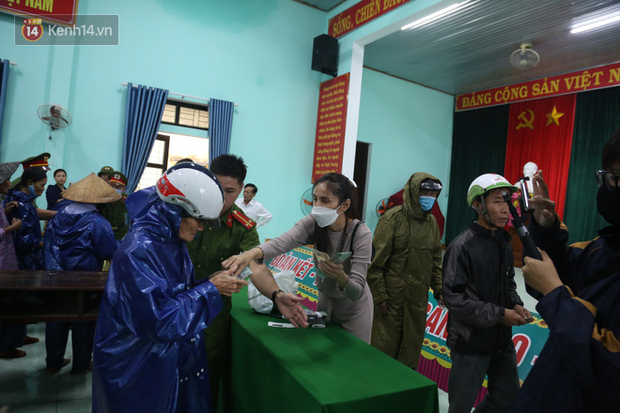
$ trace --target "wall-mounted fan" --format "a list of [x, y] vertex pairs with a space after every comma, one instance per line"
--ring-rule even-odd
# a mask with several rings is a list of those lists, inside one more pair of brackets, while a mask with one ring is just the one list
[[302, 195], [300, 200], [300, 204], [301, 210], [304, 215], [308, 215], [311, 212], [313, 204], [313, 197], [312, 199], [313, 192], [313, 188], [311, 187], [306, 190]]
[[377, 217], [381, 217], [387, 210], [393, 206], [393, 204], [389, 202], [389, 198], [382, 198], [377, 204], [375, 208], [376, 213]]
[[64, 128], [70, 125], [72, 121], [72, 116], [68, 110], [57, 104], [46, 103], [38, 107], [37, 114], [41, 121], [50, 126], [50, 134], [49, 139], [52, 139], [52, 132], [58, 129]]
[[526, 43], [521, 45], [520, 49], [518, 49], [511, 54], [510, 60], [511, 64], [516, 68], [522, 70], [528, 70], [536, 66], [540, 62], [540, 57], [537, 52], [532, 49], [532, 45]]

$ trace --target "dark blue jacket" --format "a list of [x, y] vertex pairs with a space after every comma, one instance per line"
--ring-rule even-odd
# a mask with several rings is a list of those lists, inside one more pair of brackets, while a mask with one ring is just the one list
[[608, 227], [599, 232], [599, 237], [591, 241], [574, 244], [569, 247], [564, 247], [569, 234], [559, 222], [552, 229], [544, 229], [535, 224], [530, 225], [530, 230], [540, 248], [549, 253], [565, 286], [559, 287], [541, 298], [536, 308], [549, 326], [549, 337], [534, 366], [526, 378], [512, 412], [533, 412], [546, 411], [569, 412], [620, 412], [620, 270], [617, 265], [620, 258], [620, 227]]
[[49, 222], [44, 239], [44, 248], [46, 268], [52, 270], [101, 271], [104, 259], [110, 260], [116, 250], [116, 241], [111, 226], [98, 212], [94, 205], [90, 211], [77, 214], [66, 212], [76, 207], [81, 208], [89, 204], [81, 204], [68, 201], [62, 203], [59, 211]]
[[10, 223], [14, 217], [22, 220], [22, 225], [20, 229], [14, 232], [14, 244], [18, 262], [19, 268], [23, 270], [40, 270], [45, 269], [43, 250], [40, 246], [42, 239], [42, 235], [40, 223], [35, 204], [34, 205], [35, 197], [18, 190], [9, 190], [8, 194], [3, 201], [4, 206], [7, 202], [17, 201], [18, 205], [7, 217]]
[[203, 332], [224, 305], [217, 289], [209, 280], [195, 286], [194, 270], [184, 243], [178, 236], [182, 208], [164, 203], [158, 198], [155, 188], [151, 187], [131, 195], [126, 203], [133, 227], [120, 244], [112, 262], [98, 318], [94, 349], [92, 412], [211, 412], [211, 406], [205, 346], [203, 340]]

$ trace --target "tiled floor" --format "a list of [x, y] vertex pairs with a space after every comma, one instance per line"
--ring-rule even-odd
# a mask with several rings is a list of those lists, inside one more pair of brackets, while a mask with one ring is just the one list
[[[49, 374], [45, 372], [45, 323], [28, 325], [28, 335], [39, 338], [40, 342], [20, 348], [27, 352], [27, 356], [22, 358], [9, 360], [0, 359], [0, 405], [10, 405], [10, 413], [19, 413], [34, 412], [38, 413], [91, 412], [91, 373], [80, 376], [70, 375], [71, 365], [64, 367], [59, 373]], [[65, 358], [71, 358], [71, 342], [69, 341]]]
[[[11, 406], [10, 413], [74, 413], [91, 412], [91, 373], [81, 376], [75, 376], [70, 374], [71, 365], [66, 366], [59, 373], [51, 375], [45, 372], [45, 323], [40, 323], [28, 326], [28, 335], [39, 338], [40, 342], [21, 348], [29, 354], [21, 359], [8, 360], [0, 359], [0, 406], [7, 405]], [[527, 308], [531, 311], [535, 311], [536, 301], [525, 292], [521, 270], [516, 268], [516, 277], [519, 293]], [[444, 413], [448, 411], [448, 396], [446, 392], [439, 390], [439, 412]], [[66, 358], [71, 358], [71, 341], [68, 342]]]

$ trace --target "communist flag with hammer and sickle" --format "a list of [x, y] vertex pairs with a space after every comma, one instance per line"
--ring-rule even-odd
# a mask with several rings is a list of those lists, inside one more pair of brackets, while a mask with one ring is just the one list
[[528, 162], [534, 162], [543, 173], [543, 177], [548, 186], [550, 198], [556, 202], [556, 209], [561, 219], [563, 215], [571, 153], [576, 95], [572, 94], [561, 96], [511, 104], [508, 128], [504, 176], [512, 183], [516, 183], [523, 175], [523, 167]]

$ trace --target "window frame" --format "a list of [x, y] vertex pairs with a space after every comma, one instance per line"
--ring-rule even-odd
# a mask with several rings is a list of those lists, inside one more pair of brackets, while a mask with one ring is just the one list
[[206, 111], [209, 121], [210, 126], [210, 113], [208, 104], [201, 104], [192, 102], [188, 102], [183, 100], [169, 98], [165, 101], [167, 105], [175, 105], [175, 122], [167, 122], [162, 119], [161, 122], [163, 124], [171, 125], [206, 131], [210, 129], [197, 126], [193, 126], [179, 123], [180, 113], [180, 108], [189, 108], [187, 109]]
[[[161, 174], [163, 174], [168, 168], [167, 162], [169, 154], [170, 136], [158, 133], [155, 141], [159, 140], [164, 142], [164, 153], [163, 158], [165, 163], [161, 164], [151, 163], [147, 161], [146, 167], [157, 169], [161, 169], [162, 170]], [[153, 146], [156, 145], [154, 141]], [[152, 151], [152, 146], [151, 149]]]

